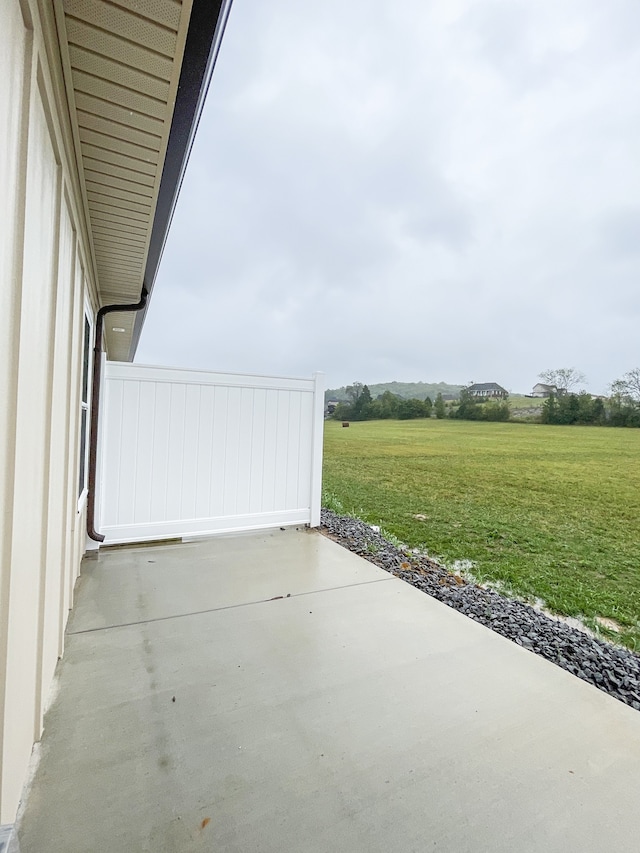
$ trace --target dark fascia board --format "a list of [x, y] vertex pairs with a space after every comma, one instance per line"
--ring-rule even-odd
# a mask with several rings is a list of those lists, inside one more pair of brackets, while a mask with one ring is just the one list
[[[194, 0], [192, 8], [178, 88], [151, 236], [144, 277], [144, 283], [150, 298], [171, 223], [172, 218], [211, 78], [232, 4], [232, 0]], [[149, 303], [149, 298], [145, 309], [136, 315], [128, 361], [133, 360], [140, 338]]]

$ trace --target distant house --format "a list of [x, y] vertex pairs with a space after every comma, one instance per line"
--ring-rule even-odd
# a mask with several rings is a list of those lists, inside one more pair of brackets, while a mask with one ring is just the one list
[[475, 383], [466, 388], [465, 391], [471, 397], [483, 399], [503, 399], [508, 397], [508, 392], [501, 386], [496, 383], [490, 382], [492, 383]]
[[531, 394], [527, 395], [535, 398], [547, 398], [554, 394], [558, 394], [558, 389], [556, 385], [552, 385], [541, 383], [537, 383], [533, 388]]
[[333, 400], [327, 402], [327, 415], [333, 415], [337, 406], [339, 405], [339, 401]]

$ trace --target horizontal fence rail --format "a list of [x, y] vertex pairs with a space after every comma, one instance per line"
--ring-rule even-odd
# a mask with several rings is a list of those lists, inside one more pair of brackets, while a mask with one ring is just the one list
[[322, 373], [310, 379], [300, 379], [194, 371], [106, 362], [102, 420], [99, 509], [100, 527], [107, 544], [111, 544], [258, 529], [293, 524], [319, 525], [324, 401]]

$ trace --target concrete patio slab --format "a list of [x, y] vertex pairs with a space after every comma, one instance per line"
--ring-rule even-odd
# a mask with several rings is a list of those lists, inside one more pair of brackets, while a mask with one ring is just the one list
[[86, 567], [54, 701], [47, 715], [38, 764], [18, 826], [19, 853], [87, 853], [91, 851], [387, 851], [637, 851], [640, 830], [636, 793], [640, 790], [640, 714], [590, 686], [389, 575], [314, 532], [286, 531], [161, 547], [104, 552]]
[[212, 539], [202, 539], [184, 543], [168, 543], [145, 547], [125, 547], [100, 551], [100, 561], [85, 560], [76, 607], [71, 615], [68, 632], [75, 633], [97, 628], [157, 619], [260, 601], [281, 595], [306, 593], [338, 586], [389, 578], [388, 573], [361, 560], [354, 560], [343, 548], [326, 560], [326, 537], [307, 534], [304, 528], [288, 528], [220, 538], [214, 541], [224, 544], [212, 547]]

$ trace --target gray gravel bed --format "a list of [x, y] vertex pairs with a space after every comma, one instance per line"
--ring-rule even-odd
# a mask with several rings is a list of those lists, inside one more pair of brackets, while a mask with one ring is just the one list
[[584, 632], [556, 620], [526, 604], [468, 582], [426, 557], [396, 547], [364, 522], [322, 509], [322, 525], [328, 535], [350, 550], [435, 598], [527, 649], [541, 656], [634, 708], [640, 712], [640, 657], [630, 651], [595, 638]]

